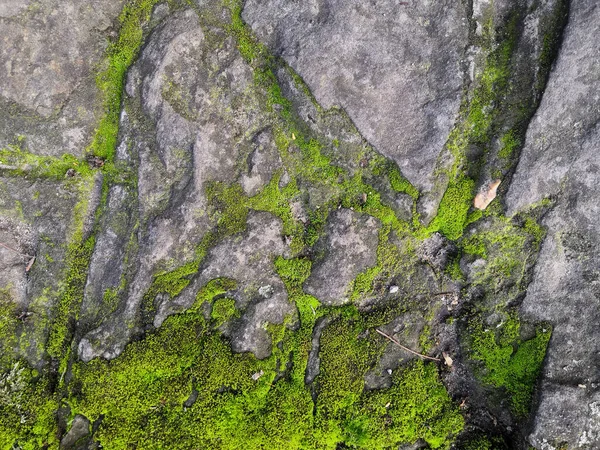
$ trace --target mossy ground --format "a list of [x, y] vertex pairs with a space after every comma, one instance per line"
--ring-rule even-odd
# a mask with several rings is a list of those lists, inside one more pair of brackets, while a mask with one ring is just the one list
[[[238, 184], [211, 183], [206, 186], [206, 195], [217, 226], [202, 239], [193, 260], [173, 270], [156, 274], [152, 285], [144, 298], [143, 321], [149, 324], [154, 314], [154, 301], [158, 293], [176, 297], [189, 285], [211, 247], [221, 239], [244, 231], [249, 209], [271, 212], [282, 220], [284, 234], [291, 239], [292, 258], [278, 257], [273, 263], [298, 311], [298, 323], [269, 327], [274, 343], [271, 356], [259, 361], [250, 354], [235, 354], [217, 328], [240, 315], [228, 293], [235, 288], [235, 280], [216, 279], [200, 289], [194, 307], [166, 319], [161, 328], [128, 345], [123, 354], [112, 361], [75, 362], [70, 352], [72, 334], [95, 239], [76, 232], [69, 247], [64, 287], [52, 325], [46, 352], [60, 363], [58, 371], [40, 374], [9, 357], [2, 359], [1, 395], [12, 372], [16, 388], [0, 399], [0, 446], [18, 445], [22, 448], [57, 447], [56, 411], [61, 402], [68, 405], [72, 416], [78, 412], [102, 423], [94, 437], [106, 448], [167, 448], [177, 441], [177, 448], [340, 448], [390, 448], [422, 439], [432, 448], [447, 448], [465, 426], [457, 404], [448, 395], [435, 364], [416, 360], [394, 372], [390, 389], [365, 390], [364, 378], [389, 343], [373, 331], [399, 314], [406, 306], [399, 304], [365, 313], [352, 305], [328, 309], [301, 289], [311, 270], [310, 250], [322, 234], [330, 211], [341, 206], [378, 218], [382, 224], [376, 265], [357, 276], [350, 296], [353, 302], [374, 293], [377, 282], [403, 271], [419, 241], [438, 231], [457, 242], [462, 254], [489, 260], [474, 282], [491, 286], [491, 280], [522, 280], [531, 261], [518, 253], [524, 245], [536, 252], [544, 234], [533, 215], [510, 220], [503, 216], [497, 202], [484, 214], [471, 208], [480, 160], [469, 160], [467, 150], [476, 145], [484, 151], [500, 131], [498, 105], [509, 82], [511, 58], [515, 44], [513, 22], [493, 46], [493, 23], [488, 23], [484, 37], [492, 49], [446, 146], [455, 160], [447, 175], [449, 182], [433, 221], [425, 228], [419, 221], [415, 206], [421, 194], [404, 178], [396, 165], [366, 148], [366, 165], [347, 170], [334, 164], [328, 154], [344, 145], [337, 139], [328, 139], [309, 129], [295, 113], [292, 102], [283, 95], [276, 72], [285, 65], [260, 44], [241, 18], [242, 2], [229, 0], [224, 3], [232, 20], [222, 28], [237, 41], [240, 54], [253, 69], [264, 112], [274, 119], [273, 134], [290, 181], [281, 187], [281, 170], [259, 194], [248, 199]], [[490, 333], [478, 317], [471, 321], [469, 350], [483, 382], [506, 392], [515, 416], [526, 415], [550, 334], [549, 329], [538, 328], [534, 337], [522, 339], [517, 317], [510, 314], [504, 326]], [[97, 79], [106, 112], [87, 151], [104, 161], [105, 184], [116, 182], [136, 183], [131, 174], [119, 175], [113, 166], [124, 77], [142, 45], [146, 23], [157, 0], [132, 0], [122, 9], [119, 38], [110, 44], [105, 63]], [[87, 163], [67, 155], [62, 158], [36, 157], [16, 147], [0, 151], [0, 160], [12, 175], [63, 179], [69, 169], [90, 180], [94, 171]], [[378, 190], [365, 181], [376, 177], [384, 179], [393, 192], [409, 195], [413, 201], [413, 220], [400, 220]], [[304, 380], [316, 320], [326, 315], [331, 321], [321, 336], [320, 371], [311, 389]], [[506, 171], [523, 143], [520, 128], [510, 128], [502, 136], [499, 157], [507, 161]], [[305, 224], [294, 219], [289, 202], [300, 199], [307, 186], [316, 193]], [[0, 315], [0, 334], [4, 348], [9, 347], [17, 324], [13, 313]], [[445, 270], [453, 279], [464, 279], [457, 256]], [[492, 441], [483, 437], [468, 448], [493, 448]], [[292, 77], [302, 92], [310, 91], [292, 70]], [[194, 390], [199, 394], [193, 405], [183, 406]], [[202, 304], [210, 303], [211, 315], [206, 318]], [[61, 376], [70, 368], [69, 382]], [[476, 233], [464, 235], [467, 227]]]

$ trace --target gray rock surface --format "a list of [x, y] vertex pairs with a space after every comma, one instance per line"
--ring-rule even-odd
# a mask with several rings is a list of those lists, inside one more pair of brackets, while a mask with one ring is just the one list
[[123, 5], [123, 0], [98, 1], [58, 0], [31, 1], [27, 0], [1, 0], [0, 5], [0, 118], [0, 147], [10, 144], [20, 135], [26, 136], [27, 148], [34, 153], [58, 156], [66, 152], [80, 156], [90, 142], [95, 127], [103, 112], [95, 77], [96, 70], [104, 55], [107, 39], [113, 29], [113, 25]]
[[507, 197], [508, 211], [516, 211], [552, 195], [557, 203], [544, 222], [548, 229], [533, 279], [521, 309], [531, 318], [548, 321], [555, 326], [542, 377], [541, 395], [529, 440], [537, 449], [560, 449], [563, 443], [574, 449], [591, 449], [600, 446], [600, 423], [597, 399], [600, 382], [597, 369], [600, 340], [597, 326], [600, 315], [599, 257], [600, 243], [598, 198], [600, 198], [598, 157], [600, 137], [599, 119], [600, 52], [596, 44], [600, 39], [600, 10], [594, 1], [572, 2], [563, 43], [540, 106], [528, 130], [526, 144]]
[[432, 172], [439, 154], [447, 138], [459, 108], [463, 74], [461, 60], [467, 44], [468, 24], [464, 5], [454, 1], [435, 2], [361, 1], [327, 0], [323, 1], [289, 2], [278, 0], [247, 0], [244, 5], [243, 16], [261, 40], [287, 61], [306, 81], [320, 104], [325, 108], [336, 106], [344, 108], [365, 138], [380, 152], [396, 161], [405, 176], [419, 189], [430, 190], [433, 184]]
[[90, 423], [88, 419], [84, 416], [77, 413], [74, 418], [70, 429], [66, 435], [61, 439], [60, 446], [61, 450], [71, 450], [77, 448], [77, 444], [86, 437], [90, 435]]
[[324, 252], [323, 256], [317, 259], [316, 265], [303, 287], [306, 292], [316, 297], [323, 303], [327, 305], [341, 305], [348, 301], [353, 281], [359, 273], [377, 264], [376, 255], [380, 222], [372, 217], [357, 213], [347, 209], [339, 209], [332, 213], [328, 220], [326, 234], [316, 246], [316, 253]]
[[[113, 318], [88, 334], [80, 343], [80, 354], [86, 361], [98, 355], [114, 357], [119, 354], [139, 325], [139, 308], [156, 272], [171, 270], [194, 257], [196, 248], [205, 234], [215, 226], [217, 219], [207, 202], [205, 191], [207, 182], [216, 181], [230, 183], [238, 179], [249, 193], [253, 193], [269, 181], [279, 162], [273, 152], [272, 135], [264, 128], [269, 122], [253, 109], [256, 99], [248, 88], [252, 81], [252, 73], [239, 54], [232, 39], [224, 37], [219, 29], [210, 31], [221, 35], [219, 40], [208, 39], [195, 11], [188, 9], [169, 16], [151, 35], [138, 61], [129, 72], [126, 88], [130, 113], [122, 116], [123, 137], [117, 155], [120, 160], [137, 167], [139, 180], [137, 194], [130, 192], [128, 187], [114, 187], [109, 194], [108, 208], [112, 211], [101, 235], [92, 262], [95, 274], [88, 281], [86, 303], [91, 315], [102, 306], [102, 293], [117, 286], [123, 274], [116, 262], [123, 261], [126, 242], [131, 241], [130, 228], [136, 219], [133, 206], [138, 203], [141, 225], [133, 239], [138, 250], [128, 258], [134, 258], [140, 263], [133, 269], [127, 290], [121, 293], [124, 303], [113, 313]], [[230, 113], [233, 104], [240, 105], [235, 114]]]
[[[600, 227], [599, 147], [600, 137], [600, 8], [595, 0], [571, 1], [567, 29], [546, 86], [545, 69], [552, 59], [548, 49], [560, 33], [560, 0], [507, 0], [441, 1], [245, 0], [241, 15], [250, 28], [231, 20], [233, 13], [218, 0], [158, 2], [142, 22], [143, 45], [125, 77], [115, 158], [90, 167], [86, 149], [105, 110], [96, 82], [107, 48], [122, 32], [118, 18], [125, 0], [0, 0], [0, 300], [12, 307], [0, 314], [0, 333], [17, 331], [1, 345], [0, 394], [10, 373], [21, 375], [15, 361], [36, 369], [27, 374], [48, 402], [85, 405], [81, 374], [104, 358], [117, 359], [134, 339], [143, 343], [170, 316], [190, 309], [207, 283], [221, 277], [235, 280], [237, 286], [211, 300], [235, 301], [235, 315], [226, 321], [210, 320], [212, 302], [202, 304], [206, 332], [223, 337], [240, 359], [258, 364], [248, 377], [265, 391], [302, 378], [316, 403], [326, 375], [328, 328], [343, 316], [378, 353], [349, 395], [358, 398], [363, 380], [366, 391], [389, 388], [396, 372], [418, 357], [376, 335], [376, 327], [408, 347], [440, 360], [436, 370], [466, 423], [455, 448], [480, 432], [502, 437], [510, 449], [600, 449]], [[531, 413], [526, 419], [515, 415], [505, 388], [484, 382], [469, 339], [475, 319], [499, 334], [518, 306], [522, 323], [514, 349], [534, 335], [537, 325], [554, 329]], [[68, 428], [66, 408], [61, 408], [53, 435], [62, 448], [99, 448], [105, 431], [120, 426], [110, 414], [75, 418]], [[148, 408], [148, 417], [204, 402], [202, 380], [193, 377], [184, 391]], [[497, 199], [480, 216], [464, 210], [479, 187], [501, 178]], [[437, 228], [427, 228], [450, 179], [473, 182], [472, 193], [458, 185]], [[354, 280], [379, 263], [377, 276], [350, 305]], [[89, 236], [94, 238], [91, 259], [72, 259]], [[218, 393], [232, 399], [245, 390], [218, 385]], [[444, 146], [453, 127], [468, 141]], [[507, 133], [517, 137], [510, 155], [501, 156]], [[260, 204], [253, 203], [271, 180], [278, 181]], [[274, 343], [273, 325], [286, 327], [284, 340]], [[11, 392], [0, 399], [0, 410], [20, 398]], [[549, 232], [544, 238], [534, 223], [539, 219]], [[397, 167], [419, 192], [391, 171]], [[452, 228], [458, 230], [453, 242], [442, 235]], [[454, 365], [444, 365], [442, 351], [453, 357]], [[424, 448], [426, 442], [417, 438], [408, 448]], [[22, 425], [31, 418], [17, 411]]]

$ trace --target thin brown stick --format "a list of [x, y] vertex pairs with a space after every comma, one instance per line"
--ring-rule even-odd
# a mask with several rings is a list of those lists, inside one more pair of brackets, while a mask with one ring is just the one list
[[29, 258], [33, 258], [33, 256], [31, 255], [26, 254], [22, 253], [15, 249], [1, 242], [0, 241], [0, 246], [1, 246], [22, 256]]
[[409, 348], [404, 346], [401, 344], [396, 340], [390, 336], [380, 330], [376, 328], [375, 331], [376, 331], [381, 335], [383, 336], [402, 349], [422, 358], [435, 361], [442, 361], [438, 358], [432, 357], [425, 355], [419, 353], [414, 351]]

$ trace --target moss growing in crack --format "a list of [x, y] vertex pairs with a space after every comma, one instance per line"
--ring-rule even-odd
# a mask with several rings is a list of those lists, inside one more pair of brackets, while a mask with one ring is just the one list
[[511, 129], [501, 137], [501, 148], [498, 153], [499, 158], [508, 160], [512, 157], [521, 144], [520, 139], [519, 139], [515, 130]]
[[17, 331], [19, 323], [17, 307], [13, 300], [11, 293], [11, 286], [4, 289], [0, 289], [0, 368], [7, 368], [13, 361], [12, 357], [14, 348], [17, 344]]
[[374, 158], [373, 163], [373, 174], [377, 176], [387, 176], [389, 180], [391, 188], [397, 192], [409, 194], [415, 200], [418, 198], [419, 194], [418, 190], [405, 178], [401, 174], [396, 164], [383, 158]]
[[9, 146], [8, 148], [0, 149], [0, 164], [4, 165], [6, 170], [12, 175], [36, 178], [45, 178], [57, 180], [65, 180], [71, 174], [75, 175], [78, 174], [83, 177], [89, 177], [93, 171], [88, 163], [77, 158], [70, 154], [64, 154], [60, 158], [51, 156], [41, 156], [30, 153], [17, 146]]
[[516, 416], [525, 416], [529, 410], [535, 384], [542, 366], [551, 332], [549, 326], [538, 326], [535, 337], [523, 341], [520, 336], [520, 329], [521, 325], [516, 314], [510, 314], [498, 330], [485, 328], [480, 320], [476, 320], [471, 325], [470, 333], [471, 337], [471, 358], [482, 363], [479, 376], [483, 382], [499, 388], [505, 389], [511, 399], [511, 409]]
[[569, 9], [569, 4], [568, 0], [558, 0], [553, 12], [548, 21], [542, 25], [543, 33], [542, 47], [539, 58], [539, 72], [537, 76], [536, 90], [541, 93], [546, 83], [552, 64], [555, 59], [559, 49], [563, 31], [568, 19]]
[[77, 319], [87, 276], [89, 264], [95, 243], [95, 238], [92, 236], [83, 242], [77, 240], [68, 247], [66, 262], [67, 269], [63, 287], [52, 323], [47, 345], [47, 351], [52, 357], [61, 359], [61, 370], [66, 369], [66, 362], [64, 358], [68, 353], [74, 325]]
[[149, 20], [153, 7], [160, 0], [130, 0], [124, 7], [119, 17], [120, 30], [118, 38], [108, 46], [105, 67], [96, 77], [96, 82], [103, 98], [104, 115], [100, 121], [91, 144], [87, 150], [92, 154], [105, 160], [111, 161], [114, 157], [117, 140], [122, 93], [124, 85], [125, 74], [137, 55], [142, 44], [143, 36], [143, 24]]
[[[491, 18], [484, 26], [485, 46], [489, 49], [483, 70], [476, 81], [471, 98], [465, 101], [461, 108], [461, 115], [459, 123], [452, 131], [446, 145], [454, 159], [453, 165], [448, 171], [448, 185], [440, 203], [437, 214], [428, 228], [429, 232], [439, 231], [452, 240], [460, 238], [465, 228], [470, 222], [468, 215], [473, 200], [476, 176], [483, 157], [491, 145], [495, 123], [499, 116], [501, 101], [509, 83], [510, 63], [516, 44], [518, 15], [514, 13], [509, 19], [505, 28], [496, 39], [492, 30], [493, 24]], [[477, 148], [479, 156], [469, 159], [466, 154], [473, 148]], [[512, 152], [517, 145], [513, 143]], [[516, 137], [512, 136], [514, 142]]]
[[437, 215], [433, 220], [429, 228], [429, 232], [439, 231], [452, 240], [460, 238], [467, 223], [468, 212], [471, 207], [473, 196], [474, 182], [471, 178], [464, 176], [458, 176], [457, 179], [450, 183], [443, 196], [439, 206]]

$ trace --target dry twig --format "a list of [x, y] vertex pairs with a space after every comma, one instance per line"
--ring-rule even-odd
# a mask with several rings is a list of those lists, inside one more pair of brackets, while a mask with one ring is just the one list
[[419, 353], [414, 351], [409, 348], [404, 346], [397, 341], [397, 340], [378, 329], [375, 329], [379, 334], [383, 336], [402, 349], [422, 358], [435, 361], [442, 361], [438, 358], [432, 357], [425, 355]]
[[1, 242], [0, 241], [0, 246], [5, 248], [20, 255], [31, 259], [32, 258], [35, 256], [31, 255], [30, 255], [22, 253], [19, 251]]

